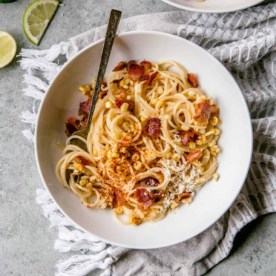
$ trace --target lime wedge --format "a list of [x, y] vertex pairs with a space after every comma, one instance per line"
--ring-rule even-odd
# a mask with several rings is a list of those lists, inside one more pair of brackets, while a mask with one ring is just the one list
[[25, 11], [23, 17], [23, 25], [24, 31], [27, 37], [33, 44], [38, 45], [41, 39], [53, 17], [59, 5], [59, 1], [55, 0], [36, 0], [30, 4]]
[[9, 34], [5, 32], [0, 31], [0, 68], [1, 68], [9, 64], [13, 59], [16, 53], [16, 43], [13, 37]]

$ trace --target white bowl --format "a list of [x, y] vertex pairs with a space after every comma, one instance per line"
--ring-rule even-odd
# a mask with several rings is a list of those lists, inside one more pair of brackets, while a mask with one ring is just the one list
[[265, 0], [207, 0], [202, 2], [198, 0], [161, 0], [164, 2], [168, 4], [179, 8], [197, 12], [214, 13], [219, 13], [230, 12], [245, 9], [258, 4], [264, 1]]
[[138, 248], [142, 249], [157, 248], [172, 245], [190, 239], [203, 231], [219, 219], [231, 205], [240, 191], [246, 178], [250, 163], [252, 150], [252, 132], [250, 118], [246, 103], [238, 86], [228, 71], [224, 68], [222, 64], [200, 47], [186, 40], [179, 37], [157, 32], [131, 32], [118, 36], [115, 41], [107, 70], [107, 75], [118, 62], [124, 60], [143, 59], [157, 61], [166, 58], [174, 60], [184, 65], [189, 71], [198, 74], [201, 86], [208, 95], [216, 99], [221, 110], [222, 127], [222, 133], [219, 144], [222, 148], [222, 152], [219, 157], [219, 167], [218, 171], [221, 176], [218, 182], [210, 181], [199, 191], [194, 200], [189, 206], [183, 206], [168, 214], [163, 220], [153, 223], [145, 223], [139, 226], [128, 226], [120, 224], [114, 219], [112, 210], [105, 210], [89, 209], [82, 205], [77, 197], [59, 183], [55, 175], [55, 166], [62, 153], [56, 142], [64, 142], [66, 138], [64, 133], [65, 127], [65, 121], [68, 116], [77, 114], [78, 107], [82, 96], [77, 92], [79, 84], [84, 84], [90, 81], [92, 76], [96, 76], [103, 42], [94, 43], [82, 51], [64, 66], [52, 82], [41, 106], [37, 123], [35, 148], [38, 168], [43, 182], [54, 200], [64, 214], [86, 231], [106, 242], [130, 248]]

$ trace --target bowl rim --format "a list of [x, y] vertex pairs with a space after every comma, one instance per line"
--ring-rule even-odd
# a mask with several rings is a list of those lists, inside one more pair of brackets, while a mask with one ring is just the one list
[[211, 58], [216, 63], [221, 67], [232, 81], [238, 90], [240, 99], [245, 108], [246, 112], [246, 120], [250, 131], [249, 136], [250, 136], [249, 147], [249, 155], [247, 159], [246, 169], [242, 178], [243, 179], [240, 184], [236, 191], [235, 195], [228, 205], [211, 221], [206, 225], [199, 230], [193, 233], [182, 240], [177, 241], [172, 243], [168, 242], [159, 245], [151, 246], [153, 245], [145, 246], [135, 246], [113, 241], [103, 238], [97, 235], [86, 229], [73, 220], [74, 219], [69, 216], [66, 211], [62, 209], [58, 202], [55, 200], [55, 196], [51, 193], [45, 180], [44, 179], [41, 167], [40, 168], [38, 141], [38, 128], [40, 121], [41, 114], [45, 99], [46, 99], [52, 87], [56, 80], [66, 67], [83, 53], [93, 47], [104, 42], [104, 38], [90, 44], [77, 53], [74, 57], [69, 60], [63, 65], [61, 70], [57, 73], [51, 81], [48, 87], [40, 104], [39, 109], [37, 115], [37, 119], [35, 127], [35, 137], [34, 141], [35, 153], [35, 157], [36, 163], [40, 178], [44, 186], [49, 194], [51, 198], [58, 208], [59, 211], [63, 214], [71, 221], [73, 225], [96, 238], [106, 243], [118, 246], [125, 248], [134, 249], [153, 249], [162, 248], [178, 244], [185, 241], [190, 239], [198, 235], [203, 232], [210, 227], [215, 223], [226, 213], [233, 203], [237, 198], [245, 182], [251, 163], [252, 156], [253, 150], [253, 136], [251, 119], [247, 104], [243, 95], [237, 83], [231, 74], [222, 63], [213, 56], [203, 48], [196, 44], [188, 40], [178, 36], [166, 33], [155, 31], [130, 31], [118, 34], [119, 37], [131, 36], [136, 35], [152, 35], [165, 36], [169, 38], [176, 39], [181, 41], [185, 40], [185, 43], [187, 43], [194, 47], [198, 48]]
[[208, 10], [201, 8], [195, 8], [181, 5], [181, 4], [176, 3], [172, 0], [160, 0], [167, 4], [178, 8], [184, 10], [182, 9], [195, 12], [206, 13], [222, 13], [233, 12], [246, 9], [250, 7], [254, 6], [263, 2], [265, 1], [263, 0], [255, 0], [255, 1], [252, 5], [252, 3], [245, 4], [238, 8], [227, 8], [216, 10], [218, 9], [208, 9]]

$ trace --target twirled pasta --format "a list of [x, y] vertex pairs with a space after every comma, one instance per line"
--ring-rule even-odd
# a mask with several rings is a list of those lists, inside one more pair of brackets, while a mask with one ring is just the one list
[[[203, 92], [198, 86], [198, 82], [195, 74], [189, 74], [184, 67], [171, 60], [166, 60], [159, 63], [144, 61], [139, 64], [133, 61], [127, 63], [121, 62], [115, 67], [106, 84], [102, 85], [101, 97], [98, 101], [88, 136], [86, 140], [73, 134], [68, 139], [62, 156], [56, 167], [56, 174], [60, 182], [67, 188], [80, 197], [85, 206], [93, 208], [114, 208], [116, 216], [121, 222], [131, 224], [139, 224], [145, 221], [155, 221], [164, 217], [168, 211], [182, 204], [191, 202], [196, 190], [212, 178], [218, 179], [217, 168], [217, 156], [220, 150], [217, 144], [220, 135], [219, 124], [219, 109]], [[81, 105], [79, 118], [70, 117], [67, 122], [67, 127], [76, 130], [85, 124], [87, 113], [83, 112], [82, 107], [89, 106], [94, 87], [94, 82], [80, 88], [89, 99]], [[87, 150], [68, 144], [72, 138], [82, 140], [86, 146]]]

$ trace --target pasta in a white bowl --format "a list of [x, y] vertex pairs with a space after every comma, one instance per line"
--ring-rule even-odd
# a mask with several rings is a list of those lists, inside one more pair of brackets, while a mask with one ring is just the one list
[[[102, 88], [103, 92], [97, 106], [95, 117], [88, 139], [88, 150], [66, 149], [65, 123], [69, 118], [78, 114], [79, 104], [87, 101], [87, 97], [78, 92], [78, 88], [83, 85], [85, 93], [92, 93], [91, 77], [96, 75], [101, 52], [102, 41], [96, 43], [83, 50], [63, 67], [53, 81], [46, 94], [40, 109], [37, 124], [35, 142], [37, 164], [43, 182], [62, 212], [82, 229], [107, 242], [130, 248], [156, 248], [175, 244], [188, 239], [200, 233], [215, 222], [232, 204], [242, 187], [250, 164], [252, 148], [252, 134], [249, 113], [241, 92], [231, 75], [217, 60], [200, 47], [182, 38], [157, 32], [131, 32], [117, 36], [114, 44], [105, 79], [110, 85]], [[91, 162], [89, 169], [97, 176], [96, 183], [101, 184], [101, 175], [97, 175], [98, 167], [102, 163], [101, 156], [106, 156], [107, 162], [117, 158], [121, 159], [121, 153], [115, 150], [116, 143], [108, 137], [115, 137], [120, 142], [122, 138], [115, 133], [128, 134], [128, 129], [132, 130], [128, 142], [137, 143], [145, 150], [151, 149], [164, 164], [154, 164], [143, 162], [139, 154], [135, 155], [131, 169], [135, 170], [134, 163], [138, 171], [134, 174], [145, 180], [137, 185], [146, 186], [149, 193], [155, 194], [156, 187], [162, 188], [175, 186], [166, 181], [176, 177], [176, 172], [169, 168], [170, 176], [162, 169], [165, 177], [161, 176], [160, 168], [172, 165], [167, 163], [178, 162], [177, 169], [182, 170], [179, 155], [183, 160], [183, 165], [188, 163], [187, 157], [194, 148], [203, 150], [202, 155], [198, 161], [202, 163], [203, 170], [198, 178], [205, 177], [196, 183], [201, 187], [194, 197], [189, 194], [180, 199], [179, 207], [175, 206], [174, 199], [159, 202], [150, 196], [147, 211], [164, 206], [168, 207], [144, 214], [139, 213], [138, 209], [122, 210], [126, 215], [119, 218], [132, 224], [121, 224], [114, 218], [112, 208], [104, 208], [108, 201], [100, 194], [104, 191], [94, 183], [93, 177], [86, 182], [85, 175], [80, 174], [80, 178], [84, 178], [81, 184], [89, 186], [83, 192], [88, 194], [93, 187], [93, 193], [100, 193], [98, 198], [94, 194], [80, 205], [85, 196], [78, 197], [81, 179], [74, 178], [70, 181], [69, 173], [77, 173], [81, 167], [72, 168], [73, 162], [63, 160], [64, 156], [71, 158], [82, 157], [80, 163]], [[149, 79], [136, 81], [133, 88], [136, 93], [147, 93], [141, 97], [137, 94], [139, 105], [139, 112], [134, 110], [131, 101], [135, 94], [125, 95], [117, 92], [117, 85], [127, 85], [116, 80], [122, 75], [128, 76], [128, 68], [113, 72], [119, 61], [125, 61], [127, 65], [132, 59], [139, 65], [144, 61], [150, 61], [152, 65], [148, 75], [153, 77], [151, 85], [141, 88], [136, 87]], [[199, 114], [200, 103], [205, 103], [212, 110], [204, 133], [201, 125], [193, 123]], [[159, 145], [146, 134], [153, 133], [145, 124], [152, 118], [160, 119], [160, 131], [156, 140], [165, 141]], [[172, 192], [178, 195], [194, 188], [178, 185], [180, 189]], [[199, 87], [192, 87], [193, 77], [188, 82], [188, 74], [193, 74], [198, 79]], [[75, 188], [76, 194], [59, 183], [60, 180], [65, 185]], [[209, 160], [212, 170], [207, 173], [205, 165]], [[139, 166], [150, 165], [149, 169], [139, 170]], [[121, 214], [120, 206], [114, 205], [114, 210]], [[111, 178], [118, 180], [117, 175], [111, 170]], [[136, 196], [128, 200], [137, 200], [137, 208], [141, 203]], [[95, 204], [94, 208], [87, 208], [84, 204]], [[161, 96], [161, 89], [170, 94]], [[105, 154], [105, 145], [112, 149]], [[199, 168], [192, 161], [189, 167]], [[176, 63], [180, 69], [179, 73], [172, 62]], [[122, 99], [124, 103], [119, 108], [115, 103], [119, 104]], [[208, 133], [210, 127], [214, 127], [212, 133]], [[203, 133], [206, 139], [200, 142]], [[194, 175], [188, 171], [186, 176]], [[194, 136], [194, 131], [198, 133], [198, 137]], [[162, 213], [165, 209], [172, 211]], [[123, 125], [125, 118], [128, 124]], [[64, 172], [68, 170], [68, 174], [64, 176]], [[152, 75], [158, 70], [157, 76]], [[76, 156], [71, 155], [74, 150]]]
[[[80, 86], [80, 90], [88, 99], [80, 103], [79, 113], [78, 117], [69, 117], [66, 123], [68, 138], [64, 151], [65, 155], [59, 161], [56, 168], [56, 173], [59, 180], [65, 187], [71, 189], [81, 200], [84, 205], [90, 208], [113, 208], [119, 221], [128, 224], [134, 224], [138, 225], [145, 221], [154, 221], [162, 219], [168, 212], [183, 204], [191, 202], [197, 190], [212, 178], [218, 179], [217, 168], [217, 156], [220, 150], [217, 144], [220, 132], [219, 108], [205, 95], [200, 87], [196, 75], [188, 72], [184, 67], [171, 60], [155, 62], [145, 60], [139, 63], [135, 61], [118, 63], [103, 85], [87, 139], [74, 135], [73, 131], [81, 129], [87, 120], [95, 83]], [[70, 144], [70, 139], [79, 139], [85, 144], [85, 149]]]

